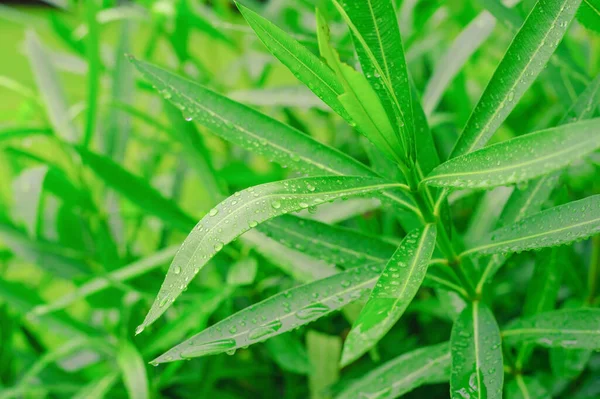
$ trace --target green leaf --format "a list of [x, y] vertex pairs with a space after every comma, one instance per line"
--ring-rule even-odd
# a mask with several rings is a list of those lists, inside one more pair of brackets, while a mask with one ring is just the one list
[[89, 151], [80, 147], [76, 148], [82, 159], [83, 163], [87, 166], [107, 185], [125, 197], [142, 210], [159, 218], [167, 224], [174, 226], [183, 231], [188, 231], [193, 227], [194, 221], [180, 209], [176, 203], [171, 200], [166, 198], [154, 188], [138, 177], [123, 168], [119, 165], [108, 158], [98, 154]]
[[100, 50], [100, 38], [99, 25], [97, 19], [97, 13], [99, 9], [99, 0], [89, 0], [86, 4], [85, 11], [86, 9], [87, 34], [85, 40], [85, 45], [88, 70], [86, 71], [87, 81], [87, 98], [86, 121], [82, 144], [85, 148], [89, 147], [96, 129], [96, 120], [100, 86], [101, 63]]
[[511, 381], [506, 387], [505, 394], [507, 399], [551, 399], [552, 397], [547, 391], [538, 378], [531, 376], [524, 377], [520, 374], [515, 376], [515, 380]]
[[52, 134], [52, 129], [44, 127], [27, 127], [24, 126], [20, 127], [0, 127], [0, 142], [5, 140], [18, 139], [22, 139], [30, 136], [37, 135], [44, 135], [44, 136]]
[[240, 3], [235, 3], [248, 23], [271, 53], [275, 56], [301, 81], [305, 84], [321, 99], [346, 120], [350, 121], [349, 115], [338, 99], [339, 95], [343, 93], [343, 87], [332, 70], [315, 55], [285, 32]]
[[559, 44], [575, 14], [581, 0], [568, 0], [548, 1], [544, 0], [537, 2], [511, 44], [487, 86], [467, 123], [452, 152], [451, 157], [455, 157], [468, 153], [484, 146], [489, 139], [505, 120], [545, 66]]
[[307, 334], [306, 339], [307, 349], [311, 366], [311, 371], [309, 375], [308, 382], [311, 399], [329, 399], [330, 397], [327, 392], [330, 386], [337, 382], [339, 378], [339, 365], [338, 361], [341, 350], [341, 338], [337, 336], [333, 336], [310, 330]]
[[47, 112], [47, 116], [52, 127], [57, 135], [70, 142], [74, 142], [78, 140], [79, 134], [70, 119], [68, 112], [68, 105], [65, 93], [59, 79], [58, 75], [51, 62], [47, 51], [40, 42], [38, 36], [32, 31], [28, 31], [26, 37], [26, 52], [29, 59], [33, 74]]
[[600, 104], [600, 73], [598, 73], [594, 79], [587, 85], [584, 91], [580, 94], [564, 116], [561, 121], [561, 123], [570, 123], [576, 121], [592, 118], [598, 109], [598, 104]]
[[172, 263], [160, 291], [143, 323], [138, 328], [138, 332], [153, 322], [168, 308], [205, 264], [227, 244], [245, 232], [265, 221], [281, 215], [321, 204], [325, 202], [347, 197], [365, 195], [392, 187], [403, 187], [401, 183], [390, 183], [378, 178], [356, 177], [316, 177], [294, 179], [264, 184], [241, 191], [222, 202], [210, 211], [196, 226], [184, 242]]
[[394, 398], [405, 394], [422, 385], [439, 383], [448, 381], [450, 373], [450, 355], [448, 342], [438, 345], [420, 348], [402, 355], [376, 368], [354, 381], [339, 394], [335, 399], [359, 399], [368, 397], [379, 398]]
[[577, 18], [580, 23], [587, 28], [596, 32], [600, 32], [600, 0], [583, 0], [579, 9], [577, 13]]
[[500, 332], [496, 321], [490, 309], [483, 303], [476, 301], [466, 307], [455, 322], [452, 331], [450, 343], [451, 347], [451, 355], [452, 373], [450, 381], [451, 394], [453, 398], [485, 398], [489, 399], [502, 398], [502, 391], [504, 374]]
[[402, 315], [416, 294], [424, 279], [430, 259], [435, 248], [437, 230], [434, 224], [429, 224], [424, 227], [410, 232], [404, 239], [387, 264], [361, 313], [353, 325], [344, 345], [341, 363], [344, 366], [354, 361], [370, 349], [389, 331]]
[[121, 370], [123, 381], [127, 390], [129, 399], [146, 399], [150, 397], [148, 379], [146, 371], [146, 367], [140, 354], [133, 344], [127, 341], [122, 341], [117, 352], [116, 359], [118, 365]]
[[239, 348], [248, 346], [286, 332], [326, 315], [361, 297], [364, 292], [375, 284], [377, 278], [383, 267], [368, 265], [344, 271], [327, 278], [293, 288], [270, 297], [259, 303], [244, 309], [206, 329], [171, 349], [154, 360], [154, 364], [233, 351]]
[[532, 342], [544, 347], [559, 347], [571, 349], [587, 349], [596, 350], [600, 349], [600, 309], [564, 309], [539, 314], [513, 322], [509, 327], [502, 332], [503, 341], [511, 345], [523, 342]]
[[600, 231], [600, 194], [548, 209], [523, 219], [519, 222], [495, 230], [476, 246], [463, 252], [460, 256], [475, 254], [487, 254], [517, 252], [560, 245], [586, 238]]
[[292, 334], [283, 334], [281, 335], [274, 336], [265, 342], [266, 347], [274, 361], [283, 369], [293, 373], [305, 375], [309, 373], [311, 368], [307, 352], [299, 339]]
[[596, 118], [539, 131], [514, 138], [452, 159], [435, 168], [422, 182], [427, 184], [442, 187], [469, 188], [490, 188], [529, 180], [542, 175], [564, 168], [572, 162], [600, 148], [600, 118]]
[[[189, 118], [195, 119], [221, 137], [250, 151], [266, 156], [282, 165], [304, 173], [321, 175], [326, 174], [360, 176], [377, 176], [374, 172], [358, 161], [335, 149], [322, 144], [305, 134], [297, 130], [192, 82], [152, 65], [129, 57], [132, 63], [157, 89], [161, 94], [175, 105]], [[419, 213], [412, 199], [402, 191], [392, 190], [380, 194], [385, 198], [404, 208]]]
[[411, 90], [397, 17], [392, 0], [343, 1], [333, 0], [333, 2], [352, 32], [355, 45], [362, 68], [371, 86], [375, 89], [387, 112], [389, 118], [395, 128], [399, 128], [400, 137], [404, 142], [404, 147], [409, 155], [414, 149], [414, 131]]

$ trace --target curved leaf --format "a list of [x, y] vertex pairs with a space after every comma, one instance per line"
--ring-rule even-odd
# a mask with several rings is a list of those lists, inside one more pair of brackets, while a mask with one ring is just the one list
[[474, 254], [487, 254], [517, 252], [560, 245], [586, 238], [600, 231], [600, 194], [548, 209], [526, 218], [514, 224], [495, 230], [482, 243], [464, 252], [459, 256]]
[[153, 361], [155, 364], [233, 351], [267, 339], [306, 324], [330, 313], [361, 297], [363, 293], [374, 285], [383, 266], [368, 265], [348, 270], [323, 279], [282, 292], [259, 303], [246, 308], [208, 328], [164, 353]]
[[264, 184], [241, 191], [223, 201], [209, 212], [196, 226], [188, 236], [173, 260], [160, 291], [144, 321], [138, 328], [138, 333], [154, 321], [168, 308], [205, 264], [227, 244], [245, 232], [265, 221], [281, 215], [321, 204], [321, 203], [347, 197], [364, 195], [388, 188], [404, 186], [398, 183], [390, 183], [378, 178], [358, 177], [316, 177], [295, 179]]
[[338, 395], [335, 399], [389, 398], [394, 398], [405, 394], [422, 385], [440, 383], [448, 380], [450, 373], [450, 355], [448, 342], [438, 345], [421, 348], [402, 355], [369, 372], [352, 383]]
[[583, 349], [600, 350], [600, 309], [564, 309], [560, 310], [542, 313], [526, 318], [518, 320], [502, 332], [503, 340], [509, 344], [524, 342], [532, 342], [545, 347], [558, 347], [574, 349]]
[[435, 247], [437, 230], [435, 224], [429, 224], [424, 227], [410, 232], [404, 239], [389, 261], [358, 318], [355, 322], [345, 342], [341, 362], [343, 367], [361, 356], [371, 348], [389, 331], [402, 315], [416, 294], [422, 283], [426, 273], [429, 261]]
[[422, 182], [426, 184], [443, 187], [468, 188], [490, 188], [502, 185], [506, 185], [528, 180], [563, 168], [572, 162], [600, 148], [600, 118], [565, 125], [520, 136], [450, 160], [437, 167]]
[[451, 158], [459, 156], [483, 147], [496, 130], [505, 120], [545, 66], [566, 32], [573, 18], [581, 0], [541, 0], [537, 2], [511, 44], [497, 68], [469, 119], [451, 154]]
[[502, 391], [504, 374], [500, 332], [494, 316], [489, 308], [480, 302], [476, 301], [466, 307], [455, 322], [452, 331], [450, 343], [451, 347], [451, 355], [452, 373], [450, 381], [451, 389], [451, 394], [453, 398], [489, 399], [502, 398]]

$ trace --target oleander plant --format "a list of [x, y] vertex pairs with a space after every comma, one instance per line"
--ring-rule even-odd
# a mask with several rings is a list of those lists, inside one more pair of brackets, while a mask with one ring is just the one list
[[1, 5], [0, 131], [0, 398], [243, 398], [380, 399], [387, 398], [518, 399], [593, 399], [600, 394], [600, 0], [298, 0], [137, 0], [51, 0], [40, 6]]

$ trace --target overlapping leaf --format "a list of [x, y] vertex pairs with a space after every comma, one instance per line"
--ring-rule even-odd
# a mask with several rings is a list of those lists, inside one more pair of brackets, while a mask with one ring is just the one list
[[435, 225], [429, 224], [424, 227], [411, 232], [406, 236], [395, 253], [391, 257], [370, 296], [368, 301], [355, 322], [345, 342], [342, 357], [341, 364], [346, 365], [357, 359], [372, 347], [389, 331], [402, 315], [416, 294], [424, 279], [429, 261], [432, 255], [435, 245], [437, 231]]
[[155, 364], [196, 357], [228, 352], [260, 342], [308, 323], [328, 314], [361, 297], [365, 291], [373, 286], [383, 266], [368, 265], [348, 270], [320, 280], [285, 291], [240, 311], [203, 331], [171, 349], [154, 360]]

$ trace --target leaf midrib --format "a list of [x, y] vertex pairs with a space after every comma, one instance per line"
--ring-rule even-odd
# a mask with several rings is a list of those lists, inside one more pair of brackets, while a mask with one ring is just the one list
[[474, 347], [476, 366], [477, 384], [478, 390], [477, 388], [478, 398], [482, 399], [482, 395], [483, 389], [481, 371], [480, 357], [479, 340], [479, 302], [475, 301], [473, 304], [473, 310], [472, 317], [473, 315], [474, 341]]
[[505, 330], [502, 332], [502, 336], [505, 337], [524, 334], [525, 335], [536, 335], [540, 333], [564, 334], [565, 332], [576, 335], [600, 335], [600, 329], [596, 330], [580, 329], [582, 330], [572, 329], [566, 329], [544, 328], [520, 328]]

